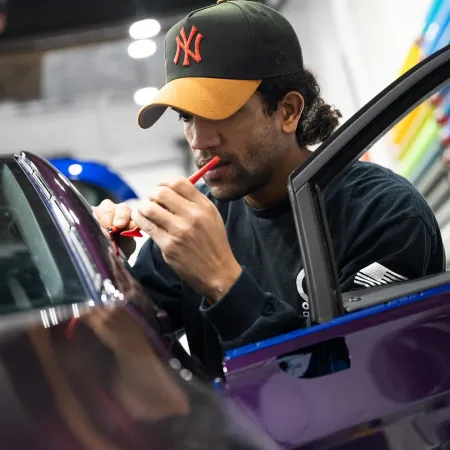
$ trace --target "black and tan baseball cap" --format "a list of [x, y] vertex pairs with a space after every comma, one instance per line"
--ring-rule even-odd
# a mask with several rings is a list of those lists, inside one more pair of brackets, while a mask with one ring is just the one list
[[296, 34], [288, 20], [274, 9], [253, 0], [219, 0], [216, 4], [192, 12], [170, 29], [165, 38], [165, 52], [166, 84], [152, 100], [140, 110], [138, 117], [139, 127], [149, 128], [160, 118], [168, 107], [174, 108], [206, 119], [217, 120], [228, 118], [240, 109], [256, 91], [263, 79], [294, 74], [303, 68], [302, 50]]

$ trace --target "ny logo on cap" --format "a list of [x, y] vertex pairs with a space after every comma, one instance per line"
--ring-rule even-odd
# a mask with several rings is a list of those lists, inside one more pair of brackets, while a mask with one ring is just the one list
[[[198, 33], [197, 27], [192, 26], [189, 38], [186, 37], [186, 33], [184, 27], [182, 28], [180, 33], [182, 41], [179, 36], [176, 37], [177, 49], [176, 55], [174, 59], [174, 64], [178, 65], [179, 60], [182, 49], [184, 52], [184, 59], [183, 66], [190, 66], [190, 57], [198, 63], [202, 60], [200, 52], [200, 44], [204, 36], [200, 33]], [[192, 41], [195, 35], [196, 36], [195, 43], [195, 53], [190, 49]]]

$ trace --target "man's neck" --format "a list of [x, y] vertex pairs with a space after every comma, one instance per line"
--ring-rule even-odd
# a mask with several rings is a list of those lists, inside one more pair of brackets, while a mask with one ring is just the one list
[[271, 182], [270, 182], [260, 189], [245, 197], [246, 201], [251, 207], [261, 209], [273, 206], [284, 200], [288, 196], [287, 183], [289, 175], [302, 163], [310, 156], [311, 151], [297, 147], [292, 151], [288, 152], [288, 156], [284, 158], [278, 167]]

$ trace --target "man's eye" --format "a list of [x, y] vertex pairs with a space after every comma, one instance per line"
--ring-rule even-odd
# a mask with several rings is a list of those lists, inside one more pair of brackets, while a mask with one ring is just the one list
[[180, 111], [179, 116], [179, 120], [181, 120], [185, 122], [187, 122], [191, 120], [192, 119], [192, 115], [185, 113], [181, 113]]

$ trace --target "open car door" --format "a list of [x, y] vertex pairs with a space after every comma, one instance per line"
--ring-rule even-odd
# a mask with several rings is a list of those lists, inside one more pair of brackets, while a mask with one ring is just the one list
[[304, 259], [305, 277], [308, 295], [309, 327], [227, 352], [224, 363], [226, 391], [250, 410], [259, 422], [275, 440], [286, 448], [355, 449], [417, 449], [446, 448], [450, 443], [450, 272], [427, 277], [343, 293], [340, 289], [335, 259], [324, 207], [322, 193], [339, 174], [353, 164], [393, 127], [416, 107], [447, 87], [450, 79], [450, 45], [422, 62], [394, 82], [366, 105], [315, 151], [311, 157], [289, 177], [289, 191], [296, 223], [299, 245]]

